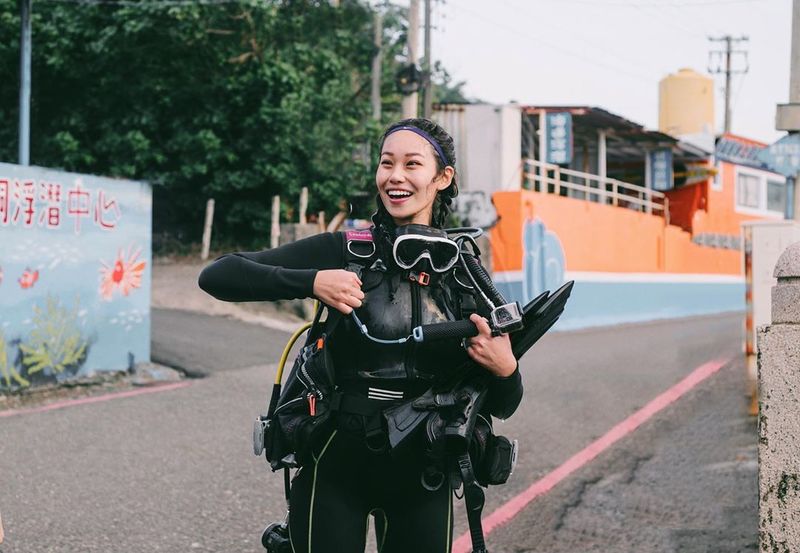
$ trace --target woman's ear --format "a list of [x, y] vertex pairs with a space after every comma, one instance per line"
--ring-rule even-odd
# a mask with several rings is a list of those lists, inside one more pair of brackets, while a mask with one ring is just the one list
[[454, 177], [455, 171], [452, 166], [446, 166], [442, 172], [437, 176], [434, 182], [438, 191], [444, 190], [450, 186]]

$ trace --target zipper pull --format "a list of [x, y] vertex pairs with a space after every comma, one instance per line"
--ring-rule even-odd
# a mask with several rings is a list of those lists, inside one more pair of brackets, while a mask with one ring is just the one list
[[317, 398], [315, 394], [311, 392], [307, 394], [307, 399], [309, 406], [309, 412], [312, 417], [317, 415], [316, 414], [316, 402]]

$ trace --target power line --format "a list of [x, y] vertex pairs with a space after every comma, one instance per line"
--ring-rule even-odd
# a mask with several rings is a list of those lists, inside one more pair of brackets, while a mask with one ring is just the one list
[[741, 79], [740, 79], [733, 97], [733, 103], [732, 110], [735, 110], [737, 105], [738, 105], [738, 99], [745, 79], [743, 75]]
[[463, 11], [478, 18], [485, 23], [489, 23], [497, 27], [503, 28], [530, 41], [537, 42], [555, 50], [590, 63], [594, 66], [603, 66], [616, 72], [622, 74], [629, 76], [652, 85], [654, 81], [653, 77], [644, 76], [640, 74], [626, 71], [616, 66], [608, 64], [597, 58], [592, 58], [565, 48], [561, 46], [531, 35], [530, 33], [524, 33], [515, 28], [488, 18], [484, 15], [463, 7], [460, 4], [457, 8]]
[[[665, 10], [661, 10], [659, 5], [654, 4], [645, 6], [641, 5], [633, 5], [634, 8], [647, 17], [657, 19], [659, 23], [666, 23], [686, 35], [696, 39], [701, 39], [705, 38], [705, 34], [690, 29], [682, 23], [678, 23], [672, 16], [673, 15]], [[644, 10], [653, 8], [656, 12], [649, 12]]]
[[[558, 25], [549, 18], [546, 26], [549, 28], [559, 29], [571, 35], [569, 40], [576, 40], [589, 44], [593, 51], [596, 50], [608, 52], [621, 60], [637, 65], [645, 64], [650, 62], [640, 59], [630, 58], [620, 54], [619, 52], [604, 45], [600, 45], [597, 41], [587, 40], [584, 33], [576, 35], [573, 30], [563, 26]], [[522, 5], [513, 0], [502, 0], [509, 5], [521, 10], [525, 11]], [[599, 40], [608, 41], [608, 36], [602, 37], [598, 37]], [[531, 16], [530, 12], [526, 12]]]

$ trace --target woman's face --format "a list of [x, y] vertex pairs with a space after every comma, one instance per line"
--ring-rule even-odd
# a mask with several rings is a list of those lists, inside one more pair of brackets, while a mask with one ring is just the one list
[[398, 226], [412, 223], [430, 225], [433, 205], [437, 192], [446, 188], [451, 184], [454, 172], [453, 168], [448, 165], [437, 177], [437, 158], [432, 146], [422, 137], [411, 131], [401, 130], [393, 133], [384, 141], [376, 177], [376, 183], [381, 201]]

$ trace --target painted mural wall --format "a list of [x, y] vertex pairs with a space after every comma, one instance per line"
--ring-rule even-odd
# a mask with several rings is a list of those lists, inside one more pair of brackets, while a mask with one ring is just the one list
[[149, 184], [0, 163], [0, 392], [92, 375], [102, 371], [117, 371], [150, 359], [150, 313], [152, 192]]
[[500, 221], [491, 231], [493, 275], [498, 288], [507, 298], [520, 301], [523, 305], [544, 290], [553, 290], [566, 280], [575, 280], [571, 301], [556, 328], [570, 329], [740, 310], [744, 310], [744, 286], [740, 251], [694, 243], [690, 234], [675, 226], [665, 224], [664, 218], [628, 209], [570, 198], [523, 190], [512, 192], [496, 192], [493, 197]]

